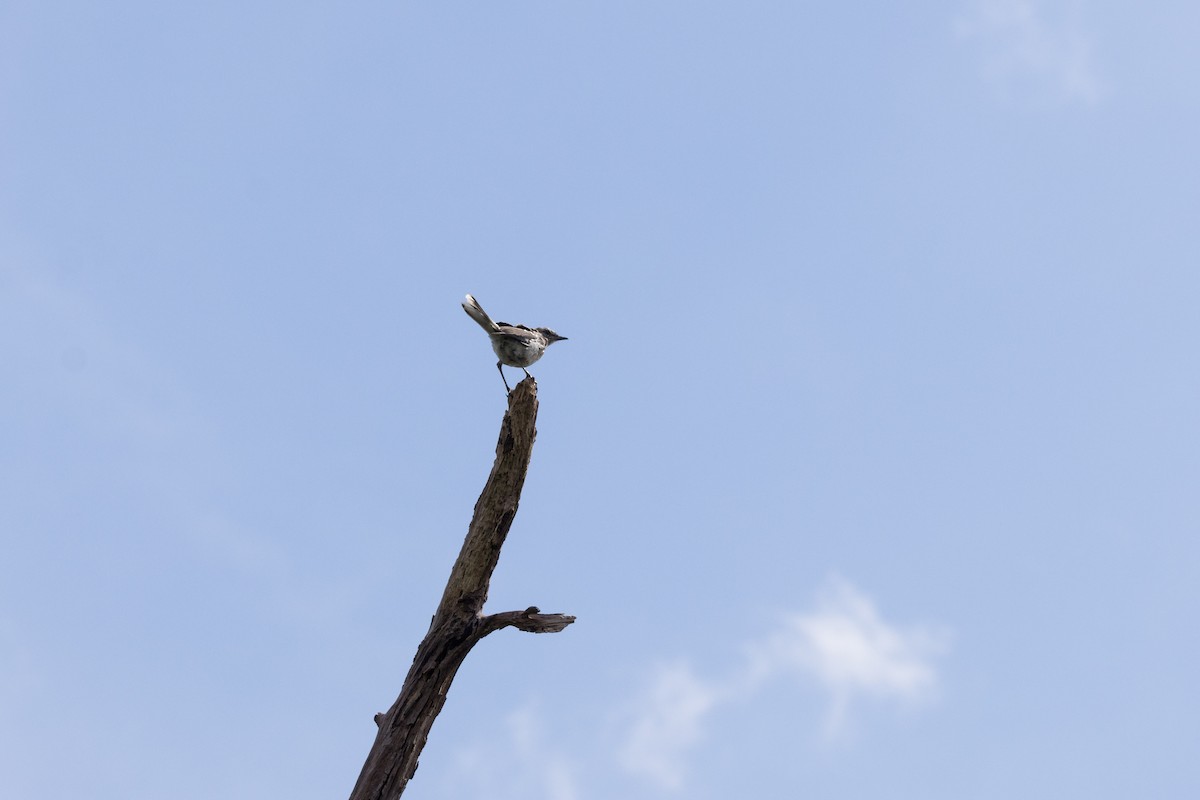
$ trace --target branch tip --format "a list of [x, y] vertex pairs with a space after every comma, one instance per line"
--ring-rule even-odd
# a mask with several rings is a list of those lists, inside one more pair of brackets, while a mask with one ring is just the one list
[[522, 611], [513, 611], [496, 613], [482, 618], [480, 629], [482, 637], [506, 627], [515, 627], [522, 631], [534, 633], [553, 633], [562, 631], [576, 620], [574, 616], [558, 613], [542, 614], [536, 606], [532, 606]]

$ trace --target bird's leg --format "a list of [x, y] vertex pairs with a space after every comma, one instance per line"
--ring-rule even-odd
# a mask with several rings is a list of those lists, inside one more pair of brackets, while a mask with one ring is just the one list
[[528, 371], [526, 368], [522, 368], [527, 378], [531, 378], [533, 377]]
[[507, 393], [511, 394], [512, 389], [508, 386], [506, 378], [504, 375], [502, 367], [502, 362], [498, 361], [497, 363], [497, 367], [502, 377]]

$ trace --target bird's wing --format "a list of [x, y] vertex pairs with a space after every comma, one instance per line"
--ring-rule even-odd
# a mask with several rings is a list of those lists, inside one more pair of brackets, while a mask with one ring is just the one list
[[511, 342], [526, 344], [530, 342], [532, 338], [532, 331], [524, 326], [518, 326], [506, 325], [499, 323], [499, 329], [491, 334], [493, 338]]

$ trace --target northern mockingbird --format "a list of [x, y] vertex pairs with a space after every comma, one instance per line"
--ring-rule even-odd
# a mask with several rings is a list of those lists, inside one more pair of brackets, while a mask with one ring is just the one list
[[511, 392], [501, 365], [523, 368], [527, 377], [532, 377], [526, 368], [540, 359], [549, 345], [567, 338], [546, 327], [530, 328], [523, 325], [510, 325], [504, 322], [494, 322], [484, 311], [472, 295], [467, 294], [462, 306], [468, 315], [485, 330], [491, 339], [492, 347], [499, 359], [497, 366], [507, 391]]

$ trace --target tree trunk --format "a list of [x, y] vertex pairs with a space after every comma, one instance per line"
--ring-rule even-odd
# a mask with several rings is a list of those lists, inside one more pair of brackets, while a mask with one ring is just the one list
[[418, 766], [418, 759], [458, 669], [473, 646], [486, 635], [509, 626], [533, 633], [559, 632], [576, 619], [571, 615], [541, 614], [536, 607], [484, 616], [482, 611], [499, 554], [516, 513], [536, 434], [537, 388], [533, 378], [526, 378], [512, 391], [501, 428], [494, 466], [476, 505], [466, 538], [428, 632], [420, 645], [397, 700], [386, 713], [376, 715], [378, 733], [349, 800], [394, 800], [400, 796]]

